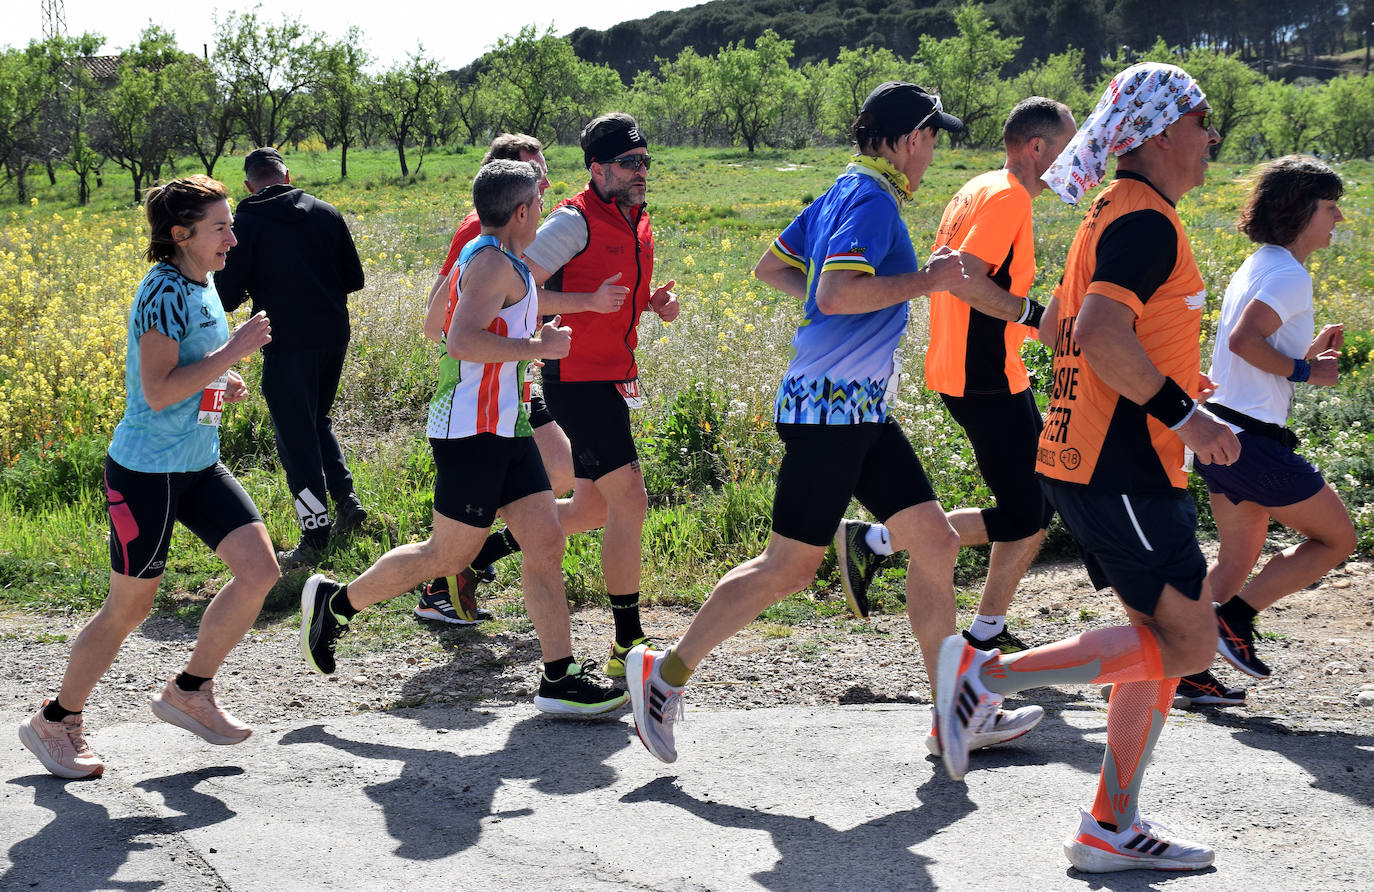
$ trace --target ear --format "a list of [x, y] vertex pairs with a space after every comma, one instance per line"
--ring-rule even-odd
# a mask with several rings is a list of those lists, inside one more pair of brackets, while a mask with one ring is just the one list
[[174, 225], [171, 229], [171, 236], [173, 241], [178, 244], [187, 240], [193, 235], [192, 229], [181, 225]]

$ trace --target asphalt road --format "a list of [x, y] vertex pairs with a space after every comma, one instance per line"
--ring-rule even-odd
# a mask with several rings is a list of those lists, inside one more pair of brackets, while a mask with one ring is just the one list
[[21, 713], [0, 710], [0, 883], [0, 889], [265, 890], [442, 888], [493, 890], [972, 889], [1317, 890], [1374, 889], [1374, 734], [1294, 734], [1254, 720], [1229, 726], [1175, 711], [1159, 745], [1142, 796], [1146, 814], [1217, 848], [1217, 865], [1201, 874], [1128, 873], [1092, 876], [1071, 870], [1059, 847], [1092, 797], [1105, 731], [1105, 710], [1082, 706], [1048, 714], [1041, 728], [1022, 740], [973, 757], [966, 784], [951, 782], [920, 740], [929, 726], [926, 706], [896, 706], [688, 712], [675, 765], [659, 764], [640, 746], [627, 713], [594, 724], [548, 719], [528, 707], [479, 710], [423, 709], [263, 727], [240, 747], [215, 747], [154, 719], [99, 729], [90, 740], [110, 767], [99, 781], [65, 782], [47, 775], [16, 739]]

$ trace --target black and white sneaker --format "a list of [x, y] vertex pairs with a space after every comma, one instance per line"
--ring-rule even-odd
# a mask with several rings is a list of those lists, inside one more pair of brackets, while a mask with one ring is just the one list
[[344, 587], [320, 574], [310, 576], [303, 589], [301, 597], [301, 611], [300, 650], [302, 655], [313, 670], [326, 675], [333, 674], [336, 668], [335, 649], [337, 639], [347, 631], [349, 620], [334, 612], [331, 603], [334, 596]]
[[573, 663], [562, 679], [552, 680], [541, 673], [539, 689], [534, 701], [536, 708], [545, 713], [580, 717], [589, 717], [603, 714], [623, 706], [628, 700], [628, 693], [600, 682], [590, 674], [596, 669], [595, 661], [587, 660], [581, 663]]
[[965, 640], [974, 647], [981, 650], [997, 650], [1003, 654], [1010, 654], [1019, 652], [1029, 649], [1029, 645], [1022, 640], [1005, 627], [991, 639], [983, 640], [979, 639], [969, 630], [964, 630], [962, 634]]
[[1236, 706], [1245, 704], [1247, 692], [1243, 689], [1230, 688], [1221, 683], [1209, 670], [1204, 672], [1181, 677], [1175, 695], [1174, 705], [1184, 707], [1193, 705], [1210, 706]]
[[866, 536], [872, 525], [861, 521], [842, 519], [837, 529], [834, 540], [835, 550], [841, 584], [851, 610], [856, 617], [865, 618], [869, 616], [870, 604], [868, 593], [873, 578], [882, 560], [867, 543]]
[[1255, 630], [1252, 623], [1241, 624], [1224, 620], [1218, 612], [1217, 618], [1218, 638], [1218, 651], [1224, 659], [1241, 671], [1255, 678], [1265, 679], [1270, 677], [1270, 669], [1258, 657], [1255, 650]]

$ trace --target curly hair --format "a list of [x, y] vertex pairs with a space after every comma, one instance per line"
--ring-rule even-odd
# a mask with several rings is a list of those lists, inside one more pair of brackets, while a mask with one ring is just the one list
[[145, 259], [151, 262], [172, 262], [176, 255], [178, 243], [171, 232], [175, 226], [187, 227], [194, 234], [195, 224], [206, 216], [208, 206], [229, 198], [229, 192], [224, 184], [203, 174], [198, 174], [173, 180], [150, 188], [145, 195], [145, 211], [150, 227], [149, 242], [144, 252]]
[[1294, 242], [1311, 220], [1319, 200], [1338, 200], [1344, 193], [1343, 181], [1329, 166], [1312, 156], [1288, 155], [1263, 165], [1254, 176], [1252, 190], [1239, 216], [1237, 228], [1255, 243], [1286, 246]]

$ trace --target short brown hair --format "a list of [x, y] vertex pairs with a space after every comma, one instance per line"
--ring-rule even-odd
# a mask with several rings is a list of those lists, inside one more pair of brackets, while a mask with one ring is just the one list
[[1048, 140], [1059, 133], [1064, 125], [1064, 115], [1071, 110], [1063, 103], [1043, 96], [1032, 96], [1017, 103], [1005, 119], [1002, 130], [1004, 145], [1009, 147], [1023, 145], [1037, 137]]
[[1344, 193], [1343, 181], [1329, 166], [1312, 156], [1288, 155], [1263, 165], [1255, 174], [1253, 188], [1239, 216], [1237, 229], [1256, 243], [1285, 246], [1291, 244], [1309, 223], [1320, 200], [1338, 200]]
[[203, 174], [195, 174], [149, 188], [145, 195], [145, 213], [150, 226], [149, 243], [144, 252], [145, 259], [151, 262], [170, 262], [176, 257], [177, 243], [172, 234], [173, 226], [184, 226], [194, 231], [195, 223], [206, 216], [208, 206], [229, 198], [229, 192], [224, 184]]
[[481, 167], [474, 179], [472, 188], [474, 207], [483, 226], [496, 228], [506, 225], [510, 220], [515, 210], [522, 204], [531, 204], [538, 200], [538, 185], [543, 175], [533, 163], [507, 159], [497, 159]]
[[538, 154], [543, 151], [543, 146], [540, 140], [532, 136], [525, 134], [501, 133], [493, 139], [488, 150], [482, 158], [481, 165], [485, 165], [494, 160], [501, 160], [522, 161], [521, 153]]

